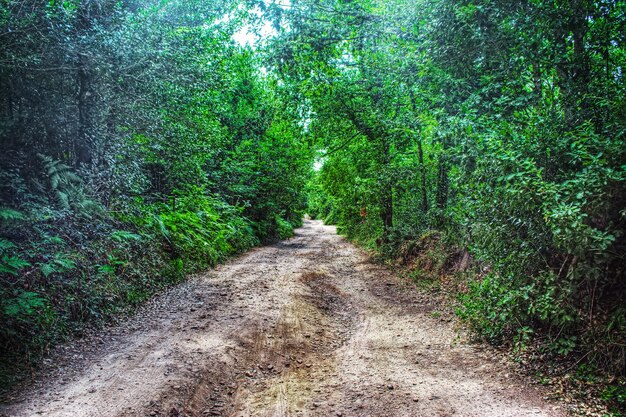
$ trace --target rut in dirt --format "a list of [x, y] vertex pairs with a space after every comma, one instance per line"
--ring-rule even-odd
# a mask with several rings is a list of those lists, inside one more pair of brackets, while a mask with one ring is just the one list
[[379, 265], [369, 262], [365, 254], [336, 234], [335, 228], [316, 221], [306, 221], [295, 237], [275, 245], [258, 248], [180, 286], [153, 300], [132, 320], [92, 339], [60, 348], [50, 360], [53, 364], [32, 383], [15, 393], [10, 404], [0, 407], [0, 415], [13, 416], [448, 416], [565, 416], [561, 406], [543, 400], [545, 393], [515, 375], [511, 368], [494, 357], [490, 351], [461, 342], [449, 320], [433, 314], [437, 309], [432, 300]]

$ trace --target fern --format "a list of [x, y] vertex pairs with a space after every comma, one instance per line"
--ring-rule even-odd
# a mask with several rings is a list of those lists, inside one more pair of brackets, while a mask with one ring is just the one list
[[17, 256], [4, 255], [0, 260], [0, 274], [9, 274], [15, 276], [17, 276], [20, 270], [31, 265], [30, 263]]
[[112, 239], [120, 243], [122, 243], [128, 241], [136, 241], [141, 240], [141, 236], [127, 231], [121, 230], [119, 230], [112, 233], [111, 236]]
[[57, 199], [62, 208], [69, 210], [71, 208], [68, 194], [62, 191], [58, 190], [57, 189], [55, 193], [57, 198]]
[[16, 210], [8, 208], [2, 207], [0, 207], [0, 221], [7, 222], [13, 221], [24, 220], [25, 218], [24, 214]]
[[50, 180], [51, 188], [56, 191], [62, 185], [72, 183], [81, 183], [82, 179], [72, 171], [71, 167], [57, 160], [55, 160], [48, 156], [40, 154], [38, 155], [44, 163], [45, 168]]
[[53, 264], [51, 263], [42, 263], [44, 264], [40, 264], [40, 269], [42, 273], [46, 278], [50, 275], [56, 272], [56, 270]]
[[16, 245], [12, 242], [8, 240], [0, 238], [0, 253], [2, 253], [10, 249], [12, 249], [16, 248]]
[[10, 253], [18, 247], [14, 243], [8, 240], [0, 238], [0, 255], [3, 255], [0, 258], [0, 274], [9, 274], [15, 276], [17, 276], [20, 270], [25, 267], [32, 266], [28, 262], [18, 256]]
[[61, 207], [66, 210], [75, 209], [78, 213], [87, 217], [91, 214], [104, 212], [101, 206], [98, 202], [87, 197], [85, 187], [81, 178], [74, 172], [70, 166], [65, 164], [46, 155], [38, 154], [44, 165], [45, 171], [49, 180], [50, 189]]
[[43, 241], [41, 242], [45, 245], [64, 245], [66, 244], [65, 240], [58, 236], [55, 236], [45, 235]]
[[66, 258], [61, 257], [54, 260], [55, 263], [61, 268], [65, 271], [68, 270], [74, 269], [76, 268], [76, 264], [73, 260]]
[[101, 205], [96, 201], [88, 198], [83, 195], [81, 200], [78, 202], [76, 204], [80, 211], [85, 214], [90, 213], [102, 213], [105, 211]]
[[62, 253], [57, 253], [52, 261], [45, 263], [40, 263], [39, 265], [41, 273], [47, 278], [52, 274], [57, 273], [62, 273], [70, 271], [76, 268], [76, 263], [72, 260], [68, 258]]
[[156, 222], [158, 229], [162, 236], [166, 241], [170, 242], [170, 234], [166, 227], [164, 222], [161, 216], [159, 215], [154, 215], [153, 217]]
[[116, 270], [114, 266], [104, 264], [106, 265], [98, 265], [98, 274], [106, 276], [113, 276]]
[[26, 291], [22, 291], [17, 297], [7, 300], [4, 306], [3, 311], [7, 316], [19, 319], [24, 316], [29, 316], [35, 314], [40, 309], [46, 306], [46, 300], [37, 293]]

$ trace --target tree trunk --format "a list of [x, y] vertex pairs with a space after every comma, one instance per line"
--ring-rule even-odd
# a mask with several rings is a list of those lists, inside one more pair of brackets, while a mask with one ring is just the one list
[[[391, 179], [387, 175], [383, 180], [383, 186], [381, 198], [381, 218], [383, 222], [383, 243], [389, 243], [389, 236], [390, 232], [393, 227], [393, 187]], [[389, 166], [391, 161], [390, 148], [390, 142], [388, 137], [382, 137], [382, 144], [383, 151], [382, 156], [382, 167], [386, 170]]]
[[[449, 181], [448, 174], [447, 159], [445, 155], [441, 155], [439, 159], [438, 177], [437, 192], [437, 207], [441, 210], [445, 210], [447, 206], [448, 195]], [[444, 151], [445, 153], [445, 146]]]
[[91, 119], [90, 114], [91, 110], [89, 97], [91, 96], [89, 89], [89, 75], [86, 66], [85, 58], [83, 54], [79, 54], [79, 65], [77, 74], [79, 90], [78, 95], [78, 113], [79, 123], [75, 149], [77, 161], [78, 164], [89, 164], [91, 160], [89, 145], [90, 141], [90, 131]]
[[90, 164], [92, 159], [91, 145], [94, 138], [92, 137], [93, 131], [93, 91], [91, 91], [92, 83], [88, 57], [86, 47], [81, 39], [86, 36], [92, 25], [91, 18], [90, 2], [81, 2], [78, 10], [75, 27], [76, 31], [78, 45], [77, 52], [77, 68], [76, 81], [78, 85], [77, 108], [78, 106], [78, 133], [75, 139], [75, 144], [74, 148], [76, 155], [76, 161], [78, 165], [85, 164]]
[[[423, 213], [425, 214], [428, 212], [429, 208], [427, 193], [426, 168], [424, 163], [424, 159], [422, 141], [421, 135], [418, 133], [417, 137], [418, 153], [418, 159], [420, 168], [421, 190], [421, 204]], [[414, 93], [410, 89], [410, 95], [412, 107], [413, 112], [415, 117], [417, 117], [416, 105]]]
[[390, 232], [393, 227], [393, 190], [390, 182], [388, 182], [384, 185], [384, 189], [381, 198], [381, 219], [383, 223], [383, 234], [382, 238], [384, 244], [389, 242], [389, 236]]

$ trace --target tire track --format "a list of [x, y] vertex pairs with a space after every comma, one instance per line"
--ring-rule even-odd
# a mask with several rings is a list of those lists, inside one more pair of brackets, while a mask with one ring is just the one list
[[364, 253], [336, 235], [334, 228], [308, 220], [293, 239], [256, 249], [174, 289], [156, 299], [131, 320], [92, 339], [62, 348], [50, 359], [58, 365], [41, 374], [35, 382], [16, 393], [13, 403], [0, 407], [0, 415], [17, 416], [442, 416], [565, 416], [559, 405], [543, 402], [541, 389], [529, 385], [492, 357], [489, 352], [460, 342], [450, 323], [433, 317], [433, 302], [381, 266], [370, 263]]

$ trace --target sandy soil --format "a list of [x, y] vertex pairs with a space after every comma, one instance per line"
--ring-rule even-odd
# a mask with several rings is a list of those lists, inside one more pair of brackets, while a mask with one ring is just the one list
[[383, 268], [368, 261], [364, 253], [335, 234], [335, 228], [308, 220], [292, 239], [271, 246], [258, 248], [156, 298], [131, 320], [89, 340], [60, 349], [36, 381], [13, 395], [11, 403], [0, 406], [1, 416], [363, 416], [566, 416], [559, 405], [542, 400], [544, 392], [520, 378], [488, 349], [466, 344], [458, 337], [448, 316], [440, 316], [433, 301]]

